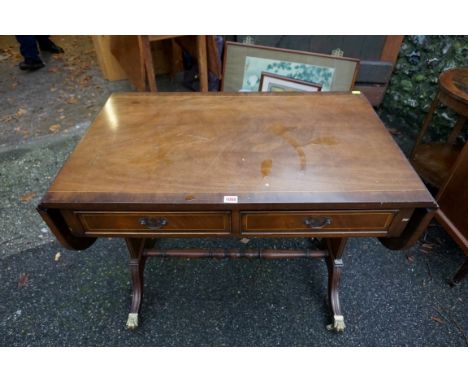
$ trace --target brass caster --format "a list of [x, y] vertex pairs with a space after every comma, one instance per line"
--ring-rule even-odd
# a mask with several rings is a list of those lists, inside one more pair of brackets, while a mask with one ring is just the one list
[[129, 313], [127, 323], [126, 325], [129, 330], [133, 330], [137, 328], [138, 326], [138, 313]]
[[345, 326], [344, 321], [344, 317], [341, 315], [335, 315], [333, 324], [331, 324], [327, 325], [327, 329], [331, 331], [340, 332], [344, 332]]

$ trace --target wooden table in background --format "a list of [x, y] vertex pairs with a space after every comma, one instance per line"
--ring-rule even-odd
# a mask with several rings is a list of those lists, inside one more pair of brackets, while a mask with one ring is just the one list
[[157, 91], [156, 75], [169, 73], [173, 76], [178, 72], [183, 71], [182, 48], [195, 58], [199, 69], [200, 91], [204, 92], [208, 91], [208, 70], [221, 79], [221, 64], [218, 57], [218, 51], [214, 36], [144, 35], [134, 36], [93, 36], [93, 41], [98, 61], [104, 77], [110, 81], [128, 79], [135, 90], [140, 91]]
[[[416, 170], [424, 180], [439, 189], [437, 200], [441, 208], [437, 211], [436, 218], [463, 250], [464, 254], [468, 256], [468, 144], [460, 145], [457, 139], [466, 125], [466, 119], [468, 115], [468, 67], [466, 68], [455, 68], [442, 73], [439, 78], [439, 90], [424, 121], [411, 155], [411, 160]], [[454, 127], [445, 143], [423, 143], [423, 138], [427, 131], [435, 111], [440, 104], [444, 105], [456, 112], [459, 117]], [[453, 278], [452, 285], [459, 283], [468, 274], [468, 257], [461, 268]]]
[[440, 207], [436, 212], [435, 216], [437, 220], [445, 229], [460, 247], [465, 255], [465, 259], [464, 263], [456, 274], [451, 282], [452, 286], [460, 283], [468, 273], [468, 146], [466, 143], [444, 185], [440, 190], [436, 199]]
[[[130, 255], [133, 295], [128, 325], [131, 329], [137, 326], [143, 290], [143, 274], [146, 257], [153, 256], [295, 258], [326, 258], [329, 274], [329, 299], [333, 320], [329, 328], [338, 331], [344, 330], [344, 320], [339, 299], [339, 285], [343, 264], [342, 257], [348, 237], [379, 237], [383, 244], [392, 249], [402, 249], [414, 243], [431, 218], [437, 205], [364, 96], [334, 93], [284, 94], [275, 93], [229, 94], [172, 93], [158, 94], [125, 93], [112, 95], [96, 119], [63, 167], [40, 203], [38, 210], [60, 242], [69, 249], [86, 249], [99, 237], [122, 237], [126, 240]], [[265, 237], [296, 237], [319, 238], [301, 251], [201, 249], [162, 250], [154, 246], [155, 239], [163, 237], [233, 237], [242, 238]]]
[[[442, 73], [439, 78], [439, 90], [425, 118], [410, 157], [412, 163], [417, 171], [424, 180], [438, 188], [442, 187], [444, 183], [447, 179], [456, 160], [461, 150], [461, 146], [457, 142], [457, 138], [465, 125], [468, 114], [468, 68], [455, 68]], [[423, 143], [423, 139], [427, 131], [432, 120], [433, 114], [440, 105], [446, 106], [458, 114], [459, 118], [448, 138], [446, 143]]]

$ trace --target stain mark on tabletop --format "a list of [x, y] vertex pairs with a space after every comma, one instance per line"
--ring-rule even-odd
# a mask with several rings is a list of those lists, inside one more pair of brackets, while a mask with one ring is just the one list
[[289, 133], [288, 129], [292, 129], [279, 124], [271, 126], [271, 129], [275, 134], [279, 136], [294, 148], [298, 156], [300, 165], [300, 170], [305, 171], [307, 164], [306, 156], [304, 151], [300, 142], [299, 142], [293, 137]]
[[272, 160], [270, 159], [266, 159], [268, 160], [263, 160], [261, 164], [261, 173], [264, 179], [266, 177], [270, 174], [272, 167]]
[[308, 142], [308, 144], [331, 145], [335, 145], [338, 143], [335, 137], [326, 136], [324, 137], [320, 137], [313, 139]]

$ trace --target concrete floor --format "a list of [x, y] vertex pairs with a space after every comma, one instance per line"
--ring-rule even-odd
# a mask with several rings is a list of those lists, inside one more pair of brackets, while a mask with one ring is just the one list
[[[467, 346], [468, 314], [468, 282], [451, 289], [447, 282], [465, 259], [461, 251], [437, 223], [432, 223], [424, 238], [408, 251], [388, 251], [376, 239], [351, 239], [344, 258], [345, 265], [341, 297], [348, 329], [341, 336], [327, 331], [324, 326], [330, 319], [326, 299], [326, 270], [322, 261], [199, 260], [152, 259], [148, 261], [141, 327], [135, 332], [129, 332], [124, 328], [130, 301], [130, 283], [125, 246], [121, 239], [101, 239], [87, 251], [75, 252], [62, 249], [35, 211], [35, 207], [61, 165], [111, 93], [132, 90], [127, 81], [109, 82], [103, 79], [98, 67], [90, 37], [84, 36], [55, 37], [54, 41], [66, 50], [62, 56], [43, 56], [47, 67], [28, 74], [17, 69], [20, 58], [16, 41], [12, 36], [0, 36], [0, 211], [0, 346], [78, 346], [83, 345], [224, 346]], [[301, 240], [253, 241], [248, 246], [295, 247], [305, 245]], [[406, 153], [413, 139], [393, 125], [392, 130], [397, 141]], [[161, 90], [184, 90], [182, 85], [163, 76], [157, 79]], [[200, 240], [195, 244], [225, 246], [242, 245], [237, 242]], [[183, 247], [194, 246], [190, 240], [166, 240], [162, 245]]]

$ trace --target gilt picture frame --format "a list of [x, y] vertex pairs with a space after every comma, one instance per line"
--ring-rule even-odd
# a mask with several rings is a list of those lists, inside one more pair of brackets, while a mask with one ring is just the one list
[[266, 72], [308, 82], [319, 83], [322, 87], [321, 91], [352, 91], [359, 67], [359, 60], [351, 58], [334, 56], [301, 51], [238, 43], [229, 41], [225, 43], [223, 66], [223, 76], [221, 90], [227, 92], [255, 92], [259, 91], [262, 72]]
[[266, 72], [262, 72], [261, 75], [259, 89], [260, 92], [316, 92], [321, 91], [322, 87], [321, 84], [305, 81], [278, 75]]

